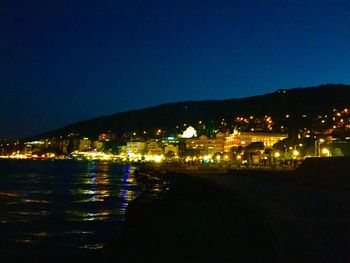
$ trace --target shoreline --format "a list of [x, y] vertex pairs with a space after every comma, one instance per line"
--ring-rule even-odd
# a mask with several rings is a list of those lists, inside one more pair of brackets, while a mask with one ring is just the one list
[[[299, 224], [294, 209], [272, 200], [238, 188], [242, 186], [249, 188], [252, 183], [258, 185], [279, 184], [308, 192], [327, 191], [330, 198], [339, 198], [335, 193], [339, 191], [344, 194], [341, 199], [347, 203], [350, 199], [346, 192], [347, 186], [336, 182], [330, 185], [326, 184], [329, 180], [329, 169], [325, 172], [323, 166], [331, 164], [331, 171], [339, 171], [336, 175], [332, 174], [333, 182], [338, 176], [342, 177], [342, 172], [345, 168], [338, 165], [348, 161], [348, 159], [335, 160], [328, 159], [328, 164], [322, 160], [315, 163], [318, 169], [314, 169], [314, 160], [301, 169], [293, 172], [288, 171], [234, 170], [168, 168], [166, 171], [164, 166], [148, 168], [149, 173], [161, 178], [166, 174], [172, 181], [165, 182], [165, 192], [148, 190], [130, 204], [127, 209], [125, 227], [120, 241], [101, 251], [105, 258], [116, 252], [126, 262], [165, 262], [193, 261], [200, 262], [213, 262], [211, 256], [218, 253], [224, 259], [246, 261], [250, 254], [262, 244], [267, 244], [263, 251], [257, 251], [253, 253], [263, 253], [267, 262], [297, 262], [301, 260], [313, 260], [328, 257], [331, 251], [318, 242], [326, 242], [323, 240], [315, 242], [321, 247], [314, 248], [313, 239], [323, 235], [317, 230], [310, 236], [304, 237], [305, 233], [295, 229]], [[250, 236], [249, 241], [259, 239], [261, 243], [254, 245], [246, 243], [239, 249], [245, 253], [227, 254], [231, 246], [236, 247], [241, 242], [226, 236], [228, 232], [240, 234], [241, 238], [246, 238], [248, 233], [247, 226], [256, 230]], [[339, 242], [333, 241], [332, 245], [338, 252], [337, 258], [347, 257], [341, 249]], [[317, 221], [313, 222], [306, 218], [307, 222], [315, 229]], [[153, 183], [160, 184], [164, 183], [159, 179], [153, 179]], [[235, 180], [235, 186], [227, 184], [228, 180]], [[320, 174], [319, 181], [315, 180], [316, 173]], [[335, 223], [332, 221], [327, 224], [334, 228]], [[287, 252], [296, 254], [288, 258]], [[214, 241], [221, 244], [220, 247], [215, 246]], [[348, 241], [344, 236], [338, 240]], [[227, 247], [226, 251], [221, 251], [221, 247]], [[293, 242], [297, 244], [298, 249], [294, 248]], [[334, 229], [339, 237], [339, 229]], [[310, 175], [310, 166], [314, 170]], [[210, 222], [218, 223], [210, 226]]]

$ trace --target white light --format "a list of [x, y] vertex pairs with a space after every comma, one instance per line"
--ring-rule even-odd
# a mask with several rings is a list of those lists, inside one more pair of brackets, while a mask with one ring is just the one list
[[191, 126], [189, 126], [183, 133], [182, 137], [184, 138], [188, 138], [197, 137], [197, 131]]

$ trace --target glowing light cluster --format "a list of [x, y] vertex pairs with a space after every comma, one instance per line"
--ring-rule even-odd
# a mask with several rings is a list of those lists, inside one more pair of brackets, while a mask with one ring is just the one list
[[182, 137], [184, 138], [188, 138], [197, 137], [197, 131], [191, 126], [189, 126], [183, 133]]

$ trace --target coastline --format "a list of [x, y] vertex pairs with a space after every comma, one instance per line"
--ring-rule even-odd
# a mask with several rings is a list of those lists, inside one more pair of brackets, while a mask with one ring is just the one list
[[[350, 215], [349, 209], [336, 207], [341, 203], [345, 206], [350, 199], [342, 184], [324, 185], [330, 178], [324, 170], [314, 170], [311, 174], [309, 168], [315, 166], [313, 159], [312, 164], [294, 172], [282, 171], [269, 171], [229, 170], [168, 168], [159, 166], [148, 170], [159, 179], [153, 179], [158, 187], [156, 191], [149, 189], [132, 202], [127, 209], [125, 228], [118, 242], [101, 251], [107, 262], [111, 255], [118, 256], [124, 262], [210, 262], [222, 260], [261, 262], [291, 262], [310, 261], [325, 262], [331, 258], [340, 260], [349, 257], [344, 246], [350, 244], [347, 231], [341, 233], [343, 228], [337, 224], [337, 219], [326, 217], [317, 210], [332, 209], [339, 209], [345, 213], [343, 217]], [[281, 188], [278, 194], [266, 196], [253, 189], [252, 185], [258, 189], [266, 186], [270, 187], [270, 191], [276, 191], [276, 186]], [[342, 176], [343, 169], [338, 162], [347, 162], [347, 159], [328, 160], [328, 164]], [[290, 200], [283, 195], [290, 195], [294, 192], [300, 194], [301, 204], [289, 204]], [[316, 207], [318, 202], [308, 203], [309, 199], [316, 197], [325, 202], [325, 207]], [[315, 180], [315, 173], [321, 173], [321, 180]], [[335, 237], [327, 241], [326, 236], [333, 233]], [[162, 184], [166, 190], [159, 190]], [[333, 172], [333, 179], [338, 177]], [[312, 214], [307, 209], [313, 209]], [[320, 217], [315, 221], [315, 215]], [[323, 165], [317, 164], [321, 169]], [[306, 205], [310, 207], [300, 208]]]

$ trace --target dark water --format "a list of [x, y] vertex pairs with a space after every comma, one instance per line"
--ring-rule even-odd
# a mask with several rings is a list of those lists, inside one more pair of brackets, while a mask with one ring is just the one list
[[50, 258], [52, 262], [60, 258], [73, 259], [82, 255], [89, 255], [101, 249], [118, 238], [122, 229], [126, 208], [129, 202], [135, 198], [142, 189], [136, 185], [133, 174], [135, 167], [128, 165], [124, 166], [106, 162], [50, 161], [0, 160], [0, 259], [22, 259], [35, 260]]

